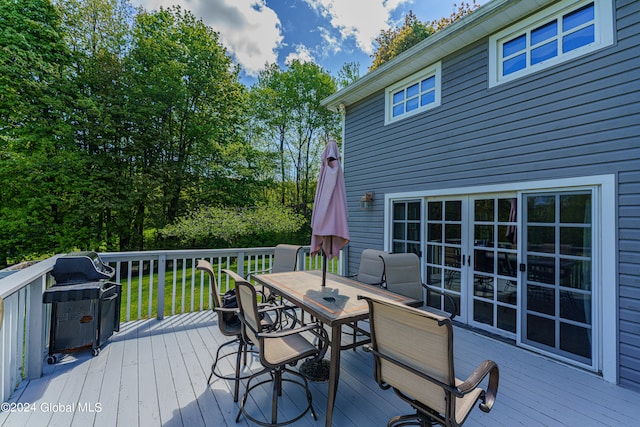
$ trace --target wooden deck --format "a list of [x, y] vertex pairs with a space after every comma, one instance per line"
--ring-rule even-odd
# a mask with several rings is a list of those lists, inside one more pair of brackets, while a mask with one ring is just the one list
[[[55, 365], [46, 365], [42, 378], [22, 383], [9, 402], [15, 411], [0, 412], [0, 425], [5, 426], [216, 426], [234, 426], [238, 405], [234, 403], [226, 381], [216, 380], [207, 386], [206, 381], [217, 345], [227, 339], [219, 335], [214, 315], [209, 311], [155, 320], [128, 322], [111, 338], [97, 357], [91, 357], [88, 350], [69, 355]], [[475, 408], [465, 426], [638, 426], [640, 394], [605, 382], [595, 375], [563, 365], [522, 349], [460, 328], [456, 328], [455, 345], [458, 377], [465, 378], [484, 358], [494, 359], [500, 366], [500, 387], [496, 403], [491, 413], [486, 414]], [[344, 352], [334, 420], [334, 426], [385, 426], [390, 417], [411, 411], [392, 392], [380, 390], [372, 378], [372, 356], [359, 350]], [[326, 407], [327, 384], [312, 383], [312, 390], [318, 421], [307, 416], [294, 425], [323, 426]], [[282, 407], [285, 412], [298, 403], [286, 400]], [[295, 400], [301, 393], [292, 393], [284, 398]], [[248, 425], [243, 417], [237, 425]]]

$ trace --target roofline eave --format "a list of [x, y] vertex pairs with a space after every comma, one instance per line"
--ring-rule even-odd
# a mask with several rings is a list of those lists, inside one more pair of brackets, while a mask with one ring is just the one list
[[533, 13], [554, 0], [493, 0], [473, 12], [400, 54], [390, 61], [383, 64], [378, 68], [321, 101], [321, 105], [332, 111], [339, 111], [341, 105], [348, 106], [428, 66], [482, 38], [486, 37], [511, 24]]

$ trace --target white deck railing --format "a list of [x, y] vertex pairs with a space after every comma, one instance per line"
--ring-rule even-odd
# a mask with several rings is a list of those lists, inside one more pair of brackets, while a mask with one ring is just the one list
[[[222, 273], [222, 269], [230, 269], [244, 276], [248, 273], [270, 269], [274, 248], [245, 248], [241, 249], [220, 249], [100, 253], [101, 259], [115, 269], [114, 281], [122, 285], [121, 320], [126, 321], [155, 317], [162, 319], [167, 315], [205, 310], [212, 308], [209, 279], [196, 270], [197, 259], [206, 259], [211, 262], [216, 273], [218, 292], [225, 291], [229, 286], [229, 279]], [[0, 314], [0, 401], [5, 402], [23, 379], [32, 379], [41, 377], [43, 363], [48, 352], [50, 305], [41, 303], [44, 290], [55, 282], [51, 274], [55, 261], [61, 255], [57, 255], [0, 279], [0, 303], [4, 308]], [[307, 246], [300, 254], [298, 269], [320, 269], [321, 257], [309, 258]], [[328, 270], [342, 275], [342, 261], [335, 259], [328, 263]]]

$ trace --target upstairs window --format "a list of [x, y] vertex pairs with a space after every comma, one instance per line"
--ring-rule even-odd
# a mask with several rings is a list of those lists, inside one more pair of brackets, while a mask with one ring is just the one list
[[385, 124], [391, 123], [395, 121], [418, 113], [440, 105], [440, 73], [441, 67], [439, 62], [433, 66], [419, 72], [386, 89], [386, 111]]
[[491, 69], [490, 86], [517, 78], [547, 67], [582, 55], [613, 43], [613, 17], [612, 0], [579, 1], [581, 2], [565, 0], [551, 8], [490, 38]]

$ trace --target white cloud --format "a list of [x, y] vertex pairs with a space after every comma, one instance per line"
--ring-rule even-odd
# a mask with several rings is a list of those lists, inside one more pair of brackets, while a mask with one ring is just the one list
[[289, 65], [293, 60], [297, 60], [302, 63], [310, 63], [310, 62], [314, 63], [316, 62], [311, 52], [307, 46], [301, 44], [297, 44], [293, 52], [289, 53], [285, 59], [285, 64]]
[[342, 45], [339, 39], [333, 36], [330, 31], [325, 28], [318, 28], [319, 33], [323, 41], [321, 48], [322, 52], [322, 56], [326, 57], [326, 56], [340, 52], [342, 49]]
[[355, 38], [356, 46], [370, 56], [374, 50], [374, 41], [382, 29], [388, 29], [391, 12], [402, 4], [410, 0], [390, 0], [382, 1], [360, 0], [303, 0], [319, 14], [327, 18], [333, 27], [339, 30], [343, 40], [351, 37]]
[[137, 0], [148, 10], [156, 10], [161, 6], [166, 7], [177, 5], [186, 10], [190, 10], [197, 18], [201, 18], [204, 23], [220, 33], [221, 42], [230, 52], [248, 75], [255, 76], [262, 70], [267, 62], [272, 63], [277, 62], [277, 51], [283, 40], [280, 21], [275, 12], [266, 6], [265, 0]]

